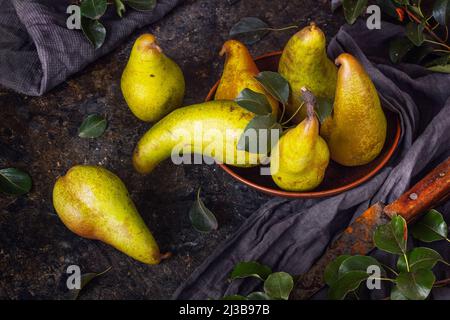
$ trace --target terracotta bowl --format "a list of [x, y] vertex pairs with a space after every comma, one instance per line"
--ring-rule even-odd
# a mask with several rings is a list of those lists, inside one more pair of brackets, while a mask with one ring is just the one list
[[[387, 120], [387, 137], [384, 147], [379, 156], [370, 163], [362, 166], [352, 167], [343, 166], [331, 161], [326, 171], [323, 182], [316, 189], [306, 192], [295, 192], [285, 191], [279, 188], [273, 181], [271, 176], [267, 175], [260, 175], [260, 167], [244, 168], [240, 168], [223, 164], [219, 164], [220, 167], [237, 180], [253, 188], [265, 193], [275, 196], [294, 198], [314, 198], [325, 197], [338, 194], [353, 188], [365, 182], [375, 175], [389, 160], [392, 156], [399, 142], [401, 131], [400, 122], [398, 116], [389, 110], [384, 109]], [[258, 68], [262, 71], [277, 71], [279, 60], [282, 52], [274, 52], [266, 54], [255, 59]], [[206, 101], [212, 101], [219, 82], [217, 82], [206, 97]]]

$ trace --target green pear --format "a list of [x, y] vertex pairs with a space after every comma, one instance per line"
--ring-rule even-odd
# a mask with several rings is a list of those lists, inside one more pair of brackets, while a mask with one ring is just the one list
[[161, 255], [158, 245], [139, 214], [122, 181], [113, 173], [99, 166], [78, 165], [71, 168], [66, 175], [57, 179], [53, 191], [53, 202], [55, 209], [63, 223], [73, 232], [82, 237], [99, 240], [112, 246], [133, 258], [147, 264], [157, 264], [168, 255]]
[[297, 112], [302, 103], [299, 93], [304, 86], [313, 93], [317, 99], [326, 99], [332, 102], [334, 98], [337, 74], [337, 68], [327, 56], [326, 49], [326, 39], [324, 34], [313, 22], [310, 25], [304, 28], [291, 37], [284, 49], [279, 64], [279, 73], [290, 83], [291, 92], [286, 109], [287, 114], [291, 116], [296, 115], [293, 120], [296, 124], [306, 117], [306, 108], [302, 108]]
[[136, 170], [143, 174], [148, 174], [162, 161], [170, 157], [174, 154], [188, 154], [193, 153], [202, 154], [226, 164], [243, 167], [254, 166], [259, 163], [260, 154], [252, 153], [237, 148], [239, 139], [249, 122], [254, 118], [255, 114], [241, 107], [235, 101], [221, 100], [214, 100], [177, 109], [165, 117], [148, 130], [138, 143], [133, 153], [133, 164]]
[[154, 36], [150, 34], [144, 34], [137, 39], [132, 49], [129, 60], [123, 72], [121, 80], [121, 89], [124, 97], [129, 107], [136, 117], [144, 121], [151, 122], [160, 120], [165, 115], [182, 105], [185, 89], [185, 82], [183, 74], [178, 65], [164, 54], [162, 50], [158, 45]]
[[315, 99], [311, 92], [302, 87], [302, 98], [305, 102], [306, 106], [307, 114], [306, 118], [294, 128], [287, 131], [279, 140], [277, 144], [272, 150], [271, 156], [270, 169], [272, 177], [275, 183], [282, 189], [290, 191], [307, 191], [316, 188], [323, 180], [330, 156], [326, 142], [319, 135], [319, 123], [314, 111]]
[[358, 60], [349, 54], [343, 53], [335, 61], [337, 65], [340, 65], [338, 73], [336, 93], [332, 117], [326, 119], [321, 128], [321, 134], [327, 142], [330, 149], [332, 159], [342, 165], [349, 166], [357, 166], [367, 164], [376, 158], [382, 150], [386, 139], [387, 123], [386, 118], [381, 106], [379, 97], [376, 89], [370, 78]]

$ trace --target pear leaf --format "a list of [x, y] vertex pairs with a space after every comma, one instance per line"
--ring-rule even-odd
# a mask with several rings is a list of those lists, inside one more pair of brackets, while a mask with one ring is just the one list
[[245, 109], [254, 113], [258, 115], [266, 115], [271, 113], [272, 109], [265, 95], [261, 93], [259, 93], [245, 87], [239, 94], [235, 100], [237, 104]]
[[190, 222], [191, 220], [192, 225], [197, 231], [206, 233], [213, 230], [217, 230], [218, 226], [217, 220], [214, 214], [207, 208], [203, 202], [200, 197], [200, 189], [199, 187], [196, 200], [191, 208], [189, 212]]
[[428, 70], [435, 72], [446, 73], [450, 73], [450, 64], [446, 64], [448, 65], [440, 65], [429, 67]]
[[401, 272], [395, 280], [400, 293], [408, 299], [413, 300], [423, 300], [427, 298], [430, 292], [435, 281], [435, 277], [432, 271], [428, 269], [420, 269], [413, 272]]
[[424, 29], [424, 25], [422, 24], [418, 24], [414, 22], [409, 22], [406, 27], [406, 35], [411, 42], [416, 46], [421, 46], [424, 41], [424, 37], [423, 33]]
[[[282, 127], [271, 113], [266, 115], [256, 115], [248, 124], [239, 139], [237, 146], [238, 150], [243, 150], [252, 153], [268, 154], [276, 143], [281, 135]], [[267, 130], [265, 131], [259, 131], [261, 130]]]
[[398, 215], [392, 217], [390, 222], [386, 224], [378, 226], [374, 234], [374, 242], [376, 247], [384, 251], [395, 254], [406, 254], [407, 238], [407, 225], [405, 219]]
[[450, 20], [450, 1], [448, 0], [436, 0], [433, 7], [433, 16], [436, 21], [442, 26], [446, 26], [447, 24]]
[[5, 168], [0, 170], [0, 191], [7, 194], [14, 195], [22, 195], [27, 193], [31, 190], [32, 182], [31, 178], [28, 173], [16, 168]]
[[276, 72], [266, 71], [261, 72], [255, 77], [262, 85], [270, 95], [283, 104], [286, 104], [288, 100], [290, 91], [289, 84], [283, 76]]
[[91, 114], [86, 117], [83, 122], [79, 128], [78, 136], [82, 138], [96, 138], [101, 136], [104, 132], [107, 126], [107, 122], [106, 119], [101, 116], [97, 114]]
[[245, 262], [241, 262], [236, 265], [231, 273], [230, 278], [232, 280], [240, 278], [255, 277], [261, 280], [265, 280], [272, 272], [271, 268], [254, 261], [247, 261]]
[[339, 276], [339, 269], [341, 265], [346, 259], [350, 257], [350, 255], [341, 255], [329, 263], [325, 269], [324, 274], [324, 279], [325, 283], [329, 286], [331, 286], [338, 280]]
[[390, 297], [391, 300], [408, 300], [408, 298], [404, 296], [398, 288], [397, 285], [394, 285], [391, 290]]
[[343, 300], [347, 294], [355, 290], [360, 286], [361, 282], [369, 277], [369, 274], [365, 271], [351, 271], [341, 276], [338, 280], [333, 283], [328, 292], [328, 298], [334, 300]]
[[401, 38], [396, 38], [392, 40], [389, 44], [389, 53], [390, 59], [393, 63], [397, 63], [401, 61], [405, 56], [414, 46], [414, 44], [406, 37], [399, 37]]
[[293, 279], [291, 275], [285, 272], [276, 272], [268, 276], [264, 283], [264, 288], [265, 292], [270, 298], [275, 299], [279, 299], [288, 300], [290, 294], [293, 288], [294, 284]]
[[82, 0], [81, 4], [80, 5], [81, 15], [87, 18], [94, 20], [96, 20], [103, 16], [106, 11], [107, 7], [107, 0]]
[[353, 24], [359, 16], [363, 13], [365, 8], [367, 5], [368, 0], [343, 0], [343, 4], [344, 14], [346, 20], [348, 24]]
[[431, 242], [436, 241], [443, 240], [447, 238], [448, 229], [447, 225], [442, 216], [438, 211], [433, 209], [429, 211], [424, 215], [422, 219], [418, 221], [413, 225], [412, 230], [413, 237], [421, 241], [426, 242]]
[[269, 31], [269, 25], [260, 19], [255, 17], [244, 17], [233, 26], [230, 31], [230, 37], [235, 38], [243, 42], [248, 45], [254, 44], [263, 38]]
[[247, 294], [247, 299], [250, 300], [271, 300], [269, 296], [266, 293], [262, 292], [253, 292], [248, 295]]
[[155, 7], [157, 3], [157, 1], [155, 0], [126, 0], [126, 3], [131, 7], [136, 10], [141, 11], [146, 11], [153, 10]]
[[83, 274], [81, 275], [80, 284], [80, 288], [78, 289], [74, 289], [70, 290], [70, 300], [74, 300], [78, 299], [80, 292], [94, 279], [105, 274], [106, 273], [111, 270], [111, 267], [108, 267], [107, 269], [102, 272], [98, 273], [89, 273]]
[[104, 26], [97, 20], [92, 20], [88, 18], [82, 17], [81, 20], [81, 27], [83, 32], [88, 39], [94, 47], [96, 49], [100, 48], [103, 44], [105, 40], [106, 36], [106, 30]]
[[327, 118], [331, 116], [333, 108], [333, 101], [330, 99], [321, 97], [317, 97], [316, 100], [316, 106], [315, 111], [320, 123], [323, 123]]
[[362, 271], [367, 272], [367, 269], [371, 266], [378, 266], [383, 274], [385, 272], [380, 263], [374, 258], [370, 256], [355, 255], [348, 258], [343, 261], [339, 267], [338, 274], [339, 279], [347, 273], [354, 271]]
[[[431, 270], [435, 266], [438, 261], [442, 261], [442, 257], [439, 253], [432, 249], [425, 247], [417, 247], [408, 252], [407, 257], [409, 265], [410, 271], [412, 272], [416, 271], [420, 269], [427, 269]], [[397, 269], [401, 272], [407, 272], [407, 267], [406, 262], [404, 256], [400, 256], [397, 262]]]
[[114, 3], [116, 8], [116, 12], [118, 16], [122, 18], [124, 13], [126, 12], [126, 8], [122, 1], [123, 0], [114, 0]]

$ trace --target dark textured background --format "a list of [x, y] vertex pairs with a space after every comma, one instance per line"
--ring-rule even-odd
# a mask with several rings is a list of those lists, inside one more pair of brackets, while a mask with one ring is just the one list
[[[270, 198], [235, 181], [216, 166], [192, 165], [175, 166], [169, 161], [164, 162], [149, 176], [143, 177], [134, 172], [131, 163], [131, 154], [135, 144], [149, 126], [135, 118], [127, 108], [120, 91], [120, 78], [133, 42], [140, 33], [151, 32], [157, 36], [164, 51], [180, 65], [184, 72], [187, 85], [185, 105], [202, 101], [222, 70], [222, 59], [217, 55], [231, 27], [243, 16], [259, 16], [275, 27], [296, 24], [303, 26], [313, 20], [323, 29], [329, 40], [343, 22], [342, 13], [331, 14], [328, 0], [243, 0], [231, 6], [224, 0], [188, 0], [161, 21], [136, 33], [118, 49], [42, 97], [32, 98], [0, 88], [0, 167], [15, 166], [26, 170], [32, 175], [34, 186], [29, 194], [18, 198], [0, 195], [0, 299], [58, 299], [66, 297], [65, 270], [70, 263], [79, 265], [83, 272], [100, 271], [111, 265], [112, 270], [87, 288], [80, 299], [168, 299], [182, 281], [225, 239], [239, 227], [244, 219]], [[172, 251], [173, 257], [157, 266], [146, 266], [99, 242], [83, 239], [70, 232], [55, 215], [51, 200], [51, 192], [56, 177], [65, 173], [71, 166], [84, 163], [102, 165], [116, 173], [126, 184], [141, 214], [157, 239], [162, 251]], [[200, 185], [205, 203], [219, 218], [219, 230], [206, 235], [193, 231], [188, 218], [188, 210]], [[77, 130], [84, 117], [93, 112], [105, 115], [109, 122], [108, 129], [102, 137], [93, 140], [77, 138]], [[250, 49], [254, 55], [281, 49], [294, 31], [272, 33]]]

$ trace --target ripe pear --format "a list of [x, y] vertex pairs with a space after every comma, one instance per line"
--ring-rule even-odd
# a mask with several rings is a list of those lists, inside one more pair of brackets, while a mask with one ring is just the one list
[[279, 64], [279, 72], [290, 83], [291, 92], [286, 109], [287, 114], [291, 116], [296, 113], [293, 120], [296, 124], [306, 117], [306, 108], [302, 108], [296, 114], [297, 109], [303, 104], [301, 98], [298, 94], [304, 86], [313, 93], [317, 99], [327, 99], [333, 102], [335, 91], [337, 72], [337, 68], [327, 56], [326, 49], [326, 39], [324, 33], [313, 22], [310, 25], [304, 28], [291, 37], [284, 49]]
[[385, 115], [382, 109], [377, 91], [369, 76], [356, 58], [349, 54], [343, 53], [335, 61], [339, 68], [337, 81], [336, 94], [332, 117], [325, 120], [321, 129], [321, 134], [327, 142], [330, 149], [331, 158], [340, 164], [347, 166], [357, 166], [367, 164], [377, 157], [381, 151], [385, 142], [386, 137], [387, 123]]
[[240, 92], [246, 88], [265, 95], [269, 102], [272, 108], [272, 114], [276, 117], [278, 113], [279, 106], [277, 100], [273, 98], [254, 77], [260, 73], [255, 63], [246, 46], [241, 42], [234, 40], [227, 40], [224, 44], [220, 53], [221, 56], [226, 55], [226, 58], [223, 73], [215, 95], [215, 100], [233, 100], [238, 96]]
[[121, 86], [122, 92], [127, 104], [135, 116], [144, 121], [151, 122], [158, 120], [176, 108], [181, 107], [185, 91], [185, 82], [183, 74], [178, 65], [164, 54], [162, 50], [158, 45], [154, 36], [150, 34], [142, 34], [136, 41], [133, 46], [129, 60], [123, 72], [121, 80]]
[[279, 140], [274, 149], [272, 149], [270, 169], [272, 177], [275, 183], [282, 189], [290, 191], [307, 191], [316, 188], [323, 180], [330, 156], [326, 142], [319, 135], [319, 123], [314, 111], [315, 99], [311, 92], [302, 87], [303, 97], [306, 105], [307, 115], [305, 119], [294, 128], [286, 132]]
[[99, 240], [112, 246], [133, 258], [147, 264], [158, 264], [165, 255], [161, 255], [158, 245], [136, 209], [123, 182], [113, 173], [99, 166], [79, 165], [71, 168], [66, 175], [57, 179], [53, 191], [53, 203], [56, 211], [64, 224], [73, 232], [82, 237]]
[[251, 112], [241, 107], [235, 101], [216, 100], [176, 109], [157, 123], [140, 139], [134, 151], [133, 162], [135, 169], [139, 172], [145, 174], [149, 173], [162, 161], [173, 155], [179, 156], [180, 152], [203, 154], [222, 162], [233, 165], [246, 167], [258, 164], [259, 158], [258, 154], [236, 149], [240, 137], [249, 122], [255, 115]]

